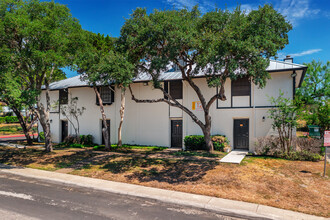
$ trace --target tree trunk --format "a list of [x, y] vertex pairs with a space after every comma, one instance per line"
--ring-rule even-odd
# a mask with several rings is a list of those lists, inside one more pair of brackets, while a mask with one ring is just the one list
[[24, 134], [26, 138], [27, 142], [28, 145], [32, 145], [33, 143], [33, 141], [29, 133], [30, 131], [27, 126], [23, 116], [19, 110], [15, 108], [12, 108], [12, 109], [17, 117], [22, 128]]
[[102, 100], [99, 92], [95, 86], [93, 88], [97, 96], [99, 102], [101, 114], [102, 116], [103, 129], [102, 130], [103, 135], [105, 144], [105, 149], [110, 150], [111, 150], [111, 144], [109, 132], [109, 127], [107, 126], [106, 117], [104, 109], [103, 101]]
[[38, 107], [38, 112], [40, 116], [39, 115], [39, 120], [44, 132], [45, 138], [45, 150], [46, 152], [50, 152], [54, 149], [53, 148], [51, 140], [50, 123], [49, 118], [49, 114], [45, 111], [43, 109], [39, 109]]
[[122, 146], [122, 126], [124, 119], [125, 103], [125, 94], [126, 88], [122, 87], [121, 88], [121, 100], [120, 117], [120, 121], [118, 129], [118, 141], [117, 146]]
[[208, 112], [208, 110], [206, 110], [205, 113], [205, 124], [204, 128], [202, 128], [204, 136], [205, 144], [206, 144], [206, 148], [208, 151], [209, 152], [213, 152], [214, 149], [213, 144], [211, 137], [211, 117]]
[[46, 152], [50, 152], [53, 151], [52, 141], [51, 141], [50, 122], [49, 118], [50, 106], [50, 99], [48, 85], [46, 85], [46, 109], [40, 101], [40, 96], [38, 97], [37, 104], [37, 108], [39, 121], [43, 129], [45, 137], [45, 150]]

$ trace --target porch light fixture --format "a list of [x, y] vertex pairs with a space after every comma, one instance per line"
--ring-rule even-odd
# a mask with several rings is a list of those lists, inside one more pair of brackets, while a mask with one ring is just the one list
[[266, 118], [265, 117], [264, 115], [262, 118], [263, 123], [264, 122]]

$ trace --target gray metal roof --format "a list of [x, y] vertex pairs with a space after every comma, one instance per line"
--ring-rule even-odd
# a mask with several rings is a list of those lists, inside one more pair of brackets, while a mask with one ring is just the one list
[[[75, 87], [84, 87], [89, 86], [88, 81], [84, 80], [82, 80], [80, 75], [52, 83], [50, 85], [50, 90], [56, 90]], [[282, 71], [296, 69], [301, 69], [308, 68], [304, 65], [274, 60], [270, 60], [270, 64], [266, 70], [269, 71]], [[176, 71], [172, 72], [164, 72], [160, 74], [160, 80], [171, 80], [182, 79], [181, 72], [179, 71]], [[151, 79], [150, 75], [146, 73], [140, 73], [137, 77], [133, 79], [133, 82], [139, 82], [150, 81]], [[196, 73], [195, 77], [203, 77], [205, 73], [201, 72], [197, 74]]]

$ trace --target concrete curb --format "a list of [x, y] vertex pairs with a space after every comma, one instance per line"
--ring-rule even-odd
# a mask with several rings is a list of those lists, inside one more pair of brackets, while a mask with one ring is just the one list
[[299, 219], [304, 220], [321, 219], [325, 219], [325, 218], [277, 208], [251, 203], [206, 196], [181, 192], [161, 189], [131, 184], [110, 181], [60, 173], [27, 168], [23, 168], [0, 164], [0, 172], [45, 180], [52, 181], [84, 187], [115, 193], [140, 197], [153, 199], [165, 202], [196, 207], [230, 214], [230, 213], [249, 218], [258, 219], [256, 218], [279, 219]]

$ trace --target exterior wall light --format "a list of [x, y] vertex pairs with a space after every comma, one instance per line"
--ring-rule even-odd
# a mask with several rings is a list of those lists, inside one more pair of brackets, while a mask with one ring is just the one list
[[148, 86], [148, 82], [144, 82], [143, 84], [144, 86]]
[[265, 117], [264, 115], [262, 118], [263, 123], [264, 122], [266, 118]]

